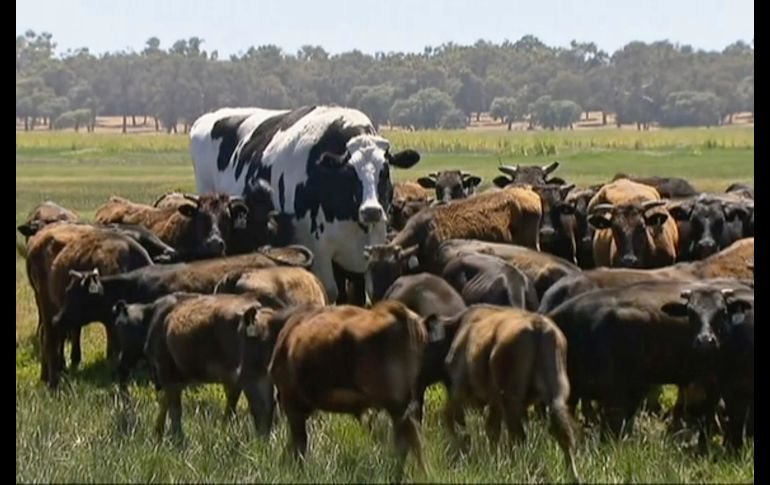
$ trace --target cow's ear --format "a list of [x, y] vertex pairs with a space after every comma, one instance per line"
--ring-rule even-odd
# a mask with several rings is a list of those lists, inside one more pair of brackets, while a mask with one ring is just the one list
[[413, 150], [407, 149], [390, 156], [389, 159], [389, 163], [393, 166], [400, 168], [405, 169], [409, 168], [415, 165], [420, 161], [420, 157], [419, 153]]
[[39, 221], [31, 221], [33, 222], [26, 223], [18, 226], [17, 229], [22, 235], [26, 237], [30, 237], [37, 233], [42, 225]]
[[480, 177], [475, 175], [471, 175], [463, 179], [463, 186], [466, 188], [474, 188], [481, 184], [481, 182], [484, 180]]
[[691, 205], [685, 204], [677, 204], [669, 207], [667, 209], [670, 215], [677, 221], [685, 221], [689, 219], [692, 209]]
[[[553, 178], [548, 178], [546, 181], [547, 184], [566, 185], [566, 181], [562, 178], [558, 177], [551, 177]], [[572, 186], [574, 189], [574, 184]]]
[[417, 179], [417, 183], [424, 188], [428, 189], [432, 189], [436, 187], [436, 182], [433, 178], [429, 177], [421, 177]]
[[[733, 298], [728, 303], [728, 312], [733, 316], [732, 319], [734, 323], [742, 323], [745, 319], [745, 313], [751, 310], [752, 306], [751, 302], [745, 299], [739, 298]], [[743, 317], [736, 317], [740, 315]]]
[[679, 302], [668, 302], [661, 306], [661, 311], [666, 314], [672, 317], [686, 317], [688, 313], [687, 312], [687, 305]]
[[655, 227], [659, 227], [663, 225], [667, 221], [669, 217], [668, 213], [653, 213], [645, 216], [645, 221], [648, 226]]
[[611, 227], [611, 220], [603, 215], [592, 215], [588, 217], [588, 223], [597, 230], [608, 229]]
[[179, 206], [178, 211], [181, 214], [187, 217], [194, 217], [198, 212], [198, 207], [194, 205], [190, 204], [183, 204]]
[[499, 176], [498, 176], [493, 179], [493, 183], [496, 187], [503, 188], [504, 188], [513, 182], [513, 179], [507, 176], [501, 175]]
[[725, 219], [731, 222], [737, 219], [744, 221], [749, 218], [749, 211], [747, 207], [740, 205], [728, 205], [724, 207]]

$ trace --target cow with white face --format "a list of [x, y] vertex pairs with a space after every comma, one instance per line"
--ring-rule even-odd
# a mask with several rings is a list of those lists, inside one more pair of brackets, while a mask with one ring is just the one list
[[389, 167], [408, 168], [419, 162], [419, 154], [411, 149], [391, 154], [389, 142], [377, 133], [368, 117], [359, 111], [336, 106], [310, 106], [291, 110], [268, 110], [256, 108], [224, 108], [201, 116], [191, 128], [191, 149], [198, 193], [213, 191], [245, 196], [257, 185], [259, 179], [268, 181], [273, 191], [273, 203], [277, 211], [292, 221], [293, 242], [307, 247], [315, 254], [313, 270], [323, 283], [331, 300], [336, 300], [338, 292], [332, 268], [333, 261], [348, 272], [363, 273], [367, 267], [363, 252], [364, 245], [385, 244], [387, 215], [393, 192]]

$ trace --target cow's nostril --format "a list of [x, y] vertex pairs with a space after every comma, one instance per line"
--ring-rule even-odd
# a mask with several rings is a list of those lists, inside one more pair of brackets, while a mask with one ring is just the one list
[[359, 216], [361, 222], [366, 223], [373, 223], [382, 221], [384, 219], [384, 215], [382, 209], [378, 207], [369, 207], [360, 209]]

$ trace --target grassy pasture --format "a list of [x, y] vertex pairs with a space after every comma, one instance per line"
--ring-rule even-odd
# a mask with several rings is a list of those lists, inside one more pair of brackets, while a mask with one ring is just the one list
[[[150, 431], [156, 410], [155, 392], [142, 373], [132, 387], [133, 401], [128, 407], [117, 406], [104, 359], [105, 344], [102, 327], [95, 325], [85, 328], [83, 365], [71, 378], [71, 387], [53, 396], [38, 383], [39, 364], [32, 345], [37, 318], [33, 296], [26, 279], [23, 260], [16, 255], [16, 481], [101, 481], [334, 482], [389, 481], [394, 465], [388, 420], [378, 415], [370, 431], [349, 417], [320, 415], [310, 421], [309, 457], [303, 468], [281, 456], [288, 432], [281, 417], [269, 442], [256, 439], [242, 399], [236, 421], [223, 424], [224, 396], [219, 386], [202, 386], [185, 391], [183, 424], [187, 439], [181, 446], [155, 442]], [[545, 164], [560, 159], [559, 175], [582, 186], [606, 180], [617, 172], [685, 176], [700, 189], [722, 191], [732, 181], [753, 181], [754, 128], [724, 128], [650, 131], [590, 131], [551, 133], [458, 132], [386, 133], [397, 149], [413, 147], [423, 152], [423, 161], [412, 170], [395, 172], [396, 180], [411, 179], [440, 168], [460, 168], [483, 175], [486, 185], [497, 173], [497, 163]], [[16, 225], [37, 202], [50, 198], [90, 218], [95, 208], [113, 194], [148, 203], [168, 189], [194, 190], [194, 179], [185, 136], [95, 134], [17, 133], [16, 162]], [[698, 456], [686, 439], [666, 437], [662, 421], [643, 416], [631, 438], [620, 443], [602, 443], [591, 429], [583, 433], [576, 460], [583, 480], [595, 482], [754, 482], [753, 445], [736, 458], [724, 455], [716, 440], [708, 456]], [[546, 424], [534, 418], [528, 428], [528, 443], [511, 449], [490, 450], [483, 432], [483, 418], [471, 411], [468, 421], [473, 444], [469, 456], [455, 461], [448, 452], [448, 437], [439, 421], [444, 391], [437, 387], [430, 389], [422, 432], [428, 475], [422, 474], [409, 460], [407, 479], [413, 481], [472, 482], [550, 482], [567, 480], [560, 451], [547, 432]]]

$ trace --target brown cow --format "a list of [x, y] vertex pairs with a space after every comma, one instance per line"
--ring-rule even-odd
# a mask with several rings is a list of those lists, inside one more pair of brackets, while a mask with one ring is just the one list
[[52, 201], [48, 200], [41, 203], [32, 209], [24, 223], [18, 226], [17, 230], [27, 239], [32, 236], [44, 226], [54, 222], [69, 221], [80, 221], [80, 215]]
[[[381, 288], [380, 296], [402, 273], [402, 268], [393, 271], [391, 262], [401, 266], [412, 256], [417, 256], [421, 268], [437, 274], [434, 262], [440, 244], [446, 240], [460, 238], [476, 239], [484, 241], [513, 243], [539, 250], [539, 229], [542, 212], [540, 197], [528, 187], [512, 187], [500, 191], [483, 193], [448, 204], [436, 206], [422, 211], [412, 218], [402, 230], [386, 245], [367, 246], [365, 251], [369, 264], [367, 271], [372, 283], [378, 284]], [[381, 274], [381, 269], [391, 274]]]
[[[29, 240], [26, 264], [28, 277], [34, 292], [39, 314], [39, 324], [38, 335], [41, 341], [41, 379], [47, 382], [51, 388], [58, 386], [59, 373], [63, 366], [63, 336], [68, 332], [72, 332], [72, 366], [76, 367], [81, 359], [79, 327], [93, 320], [73, 322], [57, 318], [60, 311], [64, 306], [65, 294], [71, 291], [74, 285], [82, 286], [85, 291], [91, 291], [93, 281], [92, 276], [117, 274], [153, 264], [148, 252], [134, 240], [116, 232], [85, 225], [64, 223], [55, 223], [44, 227]], [[111, 322], [103, 319], [107, 333], [107, 353], [110, 358], [116, 357]], [[88, 277], [81, 278], [78, 270], [88, 270]]]
[[245, 392], [257, 432], [263, 435], [269, 432], [274, 406], [271, 384], [266, 371], [272, 345], [271, 337], [276, 333], [269, 330], [268, 323], [273, 312], [257, 303], [248, 295], [204, 295], [181, 300], [163, 318], [151, 323], [145, 346], [145, 352], [152, 367], [159, 390], [159, 410], [154, 431], [159, 438], [163, 437], [167, 413], [170, 415], [172, 433], [178, 438], [182, 437], [181, 416], [181, 395], [184, 388], [191, 383], [220, 383], [224, 386], [227, 399], [227, 415], [234, 414], [241, 391]]
[[[243, 198], [234, 196], [229, 197], [232, 203], [237, 205], [241, 200], [246, 204], [248, 211], [236, 211], [238, 217], [233, 217], [230, 239], [227, 243], [227, 255], [245, 254], [267, 244], [278, 244], [277, 237], [277, 213], [274, 209], [272, 198], [272, 188], [264, 179], [257, 179], [256, 183], [252, 184], [249, 191]], [[167, 192], [156, 200], [152, 206], [159, 208], [177, 208], [197, 199], [197, 195], [180, 192]], [[286, 242], [280, 245], [289, 244]]]
[[315, 305], [324, 306], [330, 303], [323, 286], [319, 279], [312, 273], [306, 269], [295, 267], [273, 267], [254, 270], [233, 272], [221, 279], [214, 289], [214, 293], [246, 293], [264, 305], [276, 308], [300, 305]]
[[238, 199], [232, 200], [229, 196], [222, 194], [209, 194], [198, 197], [186, 196], [191, 203], [174, 207], [158, 208], [147, 205], [135, 203], [121, 197], [111, 197], [109, 202], [97, 209], [94, 219], [100, 223], [125, 223], [142, 225], [154, 233], [163, 241], [176, 249], [184, 259], [190, 259], [211, 257], [224, 255], [231, 236], [232, 227], [241, 219], [245, 227], [248, 208], [244, 202]]
[[321, 308], [304, 307], [289, 317], [278, 337], [269, 368], [269, 372], [277, 388], [281, 406], [288, 419], [291, 432], [291, 449], [295, 456], [305, 454], [307, 445], [306, 421], [314, 410], [351, 414], [358, 417], [368, 408], [385, 409], [392, 419], [396, 444], [399, 454], [399, 482], [408, 449], [412, 450], [421, 468], [422, 460], [417, 427], [413, 417], [416, 395], [416, 385], [422, 357], [428, 336], [419, 316], [397, 301], [384, 301], [375, 305], [369, 310], [347, 305]]
[[627, 179], [634, 182], [647, 185], [655, 188], [661, 197], [669, 198], [686, 197], [695, 195], [699, 192], [685, 179], [678, 177], [642, 176], [636, 176], [619, 173], [612, 178], [612, 182], [622, 179]]
[[430, 206], [434, 198], [434, 193], [426, 189], [415, 182], [408, 181], [395, 183], [393, 187], [393, 194], [388, 221], [389, 229], [399, 231], [404, 227], [407, 221], [421, 210]]
[[664, 207], [667, 201], [661, 200], [656, 190], [652, 187], [625, 179], [620, 179], [602, 187], [589, 203], [589, 223], [597, 230], [594, 236], [593, 252], [596, 266], [618, 266], [636, 268], [655, 268], [672, 264], [677, 260], [678, 232], [676, 223]]
[[488, 406], [489, 412], [486, 423], [486, 431], [492, 446], [496, 445], [499, 439], [501, 419], [504, 419], [511, 440], [526, 438], [522, 422], [529, 404], [544, 403], [549, 407], [553, 434], [563, 451], [569, 472], [574, 479], [578, 479], [574, 461], [575, 433], [567, 407], [570, 389], [567, 373], [567, 341], [562, 333], [551, 320], [544, 316], [522, 310], [488, 305], [474, 305], [464, 313], [446, 359], [451, 385], [444, 415], [452, 439], [460, 448], [464, 447], [456, 432], [455, 424], [464, 424], [464, 408], [469, 404]]

